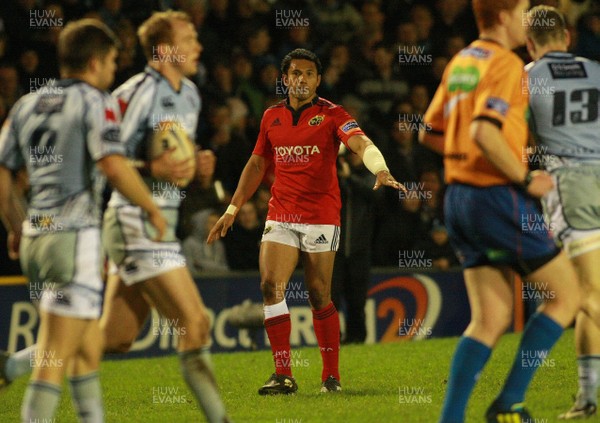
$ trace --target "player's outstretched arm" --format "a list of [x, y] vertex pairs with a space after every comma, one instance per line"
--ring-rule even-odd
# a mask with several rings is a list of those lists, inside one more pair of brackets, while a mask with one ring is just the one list
[[471, 136], [482, 150], [486, 158], [498, 169], [508, 177], [511, 181], [524, 187], [530, 195], [540, 198], [553, 188], [554, 184], [550, 175], [544, 171], [529, 172], [526, 166], [512, 153], [502, 132], [497, 126], [492, 123], [485, 120], [475, 120], [470, 127]]
[[230, 204], [226, 211], [217, 222], [211, 230], [207, 238], [208, 244], [225, 236], [230, 227], [232, 226], [239, 208], [255, 193], [265, 175], [269, 161], [264, 157], [253, 154], [248, 161], [242, 173], [237, 187]]
[[351, 149], [354, 152], [360, 156], [368, 170], [375, 175], [377, 179], [373, 188], [375, 190], [379, 189], [382, 185], [391, 187], [395, 189], [400, 189], [407, 193], [407, 191], [403, 184], [399, 183], [395, 179], [390, 173], [384, 158], [380, 151], [369, 138], [363, 135], [354, 135], [348, 139], [348, 145]]
[[158, 241], [162, 239], [166, 231], [167, 223], [160, 210], [153, 201], [150, 193], [147, 187], [142, 180], [138, 172], [133, 169], [129, 162], [124, 156], [113, 154], [104, 157], [97, 161], [97, 165], [106, 176], [111, 185], [125, 196], [128, 200], [137, 205], [147, 212], [150, 223], [157, 229], [157, 235], [154, 240]]
[[23, 220], [25, 216], [20, 206], [16, 203], [14, 195], [12, 195], [12, 175], [10, 170], [4, 166], [0, 165], [0, 217], [9, 235], [8, 240], [8, 247], [9, 257], [14, 260], [18, 258], [18, 254]]

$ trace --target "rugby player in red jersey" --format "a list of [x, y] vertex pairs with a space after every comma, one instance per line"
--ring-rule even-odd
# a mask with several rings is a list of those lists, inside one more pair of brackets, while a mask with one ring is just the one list
[[313, 323], [323, 362], [321, 392], [341, 391], [338, 362], [339, 354], [339, 322], [337, 310], [331, 300], [331, 284], [335, 253], [339, 243], [341, 202], [337, 177], [336, 162], [340, 142], [361, 157], [365, 165], [377, 178], [374, 189], [384, 185], [397, 189], [405, 189], [390, 174], [382, 154], [360, 128], [358, 124], [343, 108], [317, 96], [316, 91], [321, 81], [322, 66], [317, 56], [306, 49], [295, 49], [283, 58], [281, 66], [284, 84], [288, 87], [288, 98], [266, 110], [263, 116], [256, 146], [243, 172], [228, 209], [211, 230], [207, 240], [208, 244], [225, 236], [234, 221], [237, 211], [256, 191], [271, 163], [275, 164], [275, 179], [271, 189], [272, 196], [262, 239], [259, 260], [266, 329], [271, 345], [276, 371], [258, 391], [260, 395], [294, 393], [298, 389], [290, 368], [290, 317], [285, 298], [286, 287], [300, 257], [303, 261], [306, 284], [313, 313]]

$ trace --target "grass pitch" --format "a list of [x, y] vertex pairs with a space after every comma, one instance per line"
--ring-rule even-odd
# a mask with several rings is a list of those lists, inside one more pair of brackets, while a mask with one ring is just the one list
[[[340, 357], [343, 392], [336, 394], [319, 394], [321, 362], [317, 347], [297, 349], [293, 352], [294, 375], [299, 385], [299, 392], [293, 396], [259, 397], [257, 390], [273, 371], [270, 351], [216, 354], [213, 358], [224, 401], [232, 419], [239, 423], [301, 423], [342, 422], [436, 423], [441, 408], [450, 362], [457, 338], [390, 344], [343, 346]], [[101, 371], [106, 418], [106, 422], [141, 422], [172, 423], [205, 421], [180, 375], [178, 360], [174, 355], [165, 358], [103, 361]], [[577, 377], [573, 333], [570, 329], [564, 335], [537, 373], [528, 393], [527, 404], [537, 423], [556, 422], [556, 416], [570, 407], [577, 388]], [[468, 405], [467, 422], [482, 422], [485, 410], [500, 390], [513, 358], [520, 335], [509, 334], [503, 337], [481, 377]], [[21, 378], [0, 393], [0, 422], [17, 422], [27, 378]], [[55, 422], [76, 422], [66, 384]]]

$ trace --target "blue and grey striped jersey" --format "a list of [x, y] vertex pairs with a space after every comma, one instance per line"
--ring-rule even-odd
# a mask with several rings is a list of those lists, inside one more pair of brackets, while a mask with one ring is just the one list
[[565, 52], [550, 52], [537, 61], [527, 65], [530, 113], [530, 127], [539, 145], [537, 149], [542, 155], [542, 161], [548, 169], [574, 164], [584, 161], [600, 161], [600, 125], [599, 116], [600, 84], [600, 64]]
[[25, 95], [13, 107], [0, 133], [0, 163], [10, 169], [15, 170], [26, 167], [31, 187], [28, 211], [28, 219], [24, 224], [24, 233], [30, 235], [60, 230], [70, 230], [100, 225], [101, 204], [105, 178], [97, 168], [95, 162], [111, 154], [125, 155], [125, 145], [121, 142], [119, 122], [120, 116], [117, 102], [106, 92], [101, 91], [80, 80], [66, 79], [49, 84], [36, 92]]
[[[197, 88], [190, 80], [183, 78], [180, 90], [176, 92], [167, 79], [148, 65], [143, 73], [135, 75], [115, 90], [113, 94], [118, 100], [123, 115], [122, 130], [122, 136], [127, 146], [127, 154], [131, 159], [149, 161], [149, 154], [150, 143], [154, 134], [164, 129], [165, 125], [176, 124], [181, 125], [190, 139], [194, 142], [201, 104]], [[151, 191], [155, 203], [162, 208], [177, 208], [183, 195], [174, 184], [152, 178], [146, 177], [145, 181]], [[108, 206], [120, 206], [131, 203], [119, 193], [114, 191]]]

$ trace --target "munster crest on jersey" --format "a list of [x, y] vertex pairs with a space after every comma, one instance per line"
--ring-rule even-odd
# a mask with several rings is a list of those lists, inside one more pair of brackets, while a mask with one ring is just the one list
[[311, 126], [315, 126], [320, 125], [323, 121], [325, 117], [324, 115], [316, 115], [309, 120], [309, 125]]

